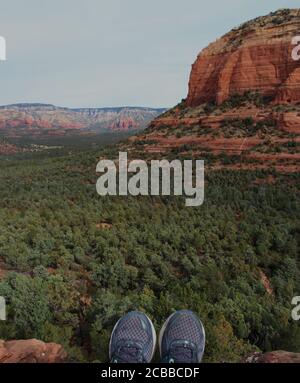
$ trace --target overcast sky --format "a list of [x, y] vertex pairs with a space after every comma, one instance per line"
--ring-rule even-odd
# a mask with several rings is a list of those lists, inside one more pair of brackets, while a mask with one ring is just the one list
[[191, 66], [200, 50], [232, 28], [249, 19], [266, 14], [279, 8], [299, 8], [299, 0], [137, 0], [0, 0], [0, 35], [6, 39], [7, 47], [7, 62], [0, 62], [0, 104], [24, 102], [42, 102], [71, 107], [95, 107], [132, 105], [137, 106], [167, 107], [172, 106], [186, 96], [188, 82]]

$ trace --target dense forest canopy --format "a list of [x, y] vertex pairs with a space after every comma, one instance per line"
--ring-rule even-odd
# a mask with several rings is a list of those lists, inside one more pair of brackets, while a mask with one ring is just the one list
[[187, 208], [182, 197], [99, 197], [96, 192], [96, 164], [101, 155], [116, 155], [115, 149], [111, 148], [102, 153], [101, 150], [79, 150], [56, 157], [47, 153], [33, 153], [0, 158], [0, 295], [6, 298], [8, 305], [8, 320], [0, 323], [0, 339], [36, 338], [62, 344], [73, 361], [107, 361], [110, 331], [118, 318], [127, 311], [135, 309], [146, 311], [158, 329], [173, 310], [187, 308], [194, 310], [202, 319], [206, 328], [207, 342], [205, 362], [237, 361], [253, 350], [271, 350], [280, 348], [300, 352], [300, 327], [291, 317], [291, 299], [300, 292], [299, 233], [300, 208], [299, 203], [299, 174], [281, 175], [273, 171], [231, 171], [227, 170], [211, 171], [206, 174], [205, 202], [201, 207]]

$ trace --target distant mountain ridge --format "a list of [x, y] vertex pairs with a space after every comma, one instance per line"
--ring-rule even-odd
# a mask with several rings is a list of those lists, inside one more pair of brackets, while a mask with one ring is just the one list
[[29, 135], [38, 136], [59, 136], [67, 134], [91, 134], [106, 131], [128, 131], [144, 129], [155, 118], [167, 110], [163, 108], [133, 107], [117, 107], [95, 108], [73, 108], [61, 107], [50, 104], [29, 103], [0, 106], [0, 134], [9, 137], [17, 137]]
[[60, 110], [83, 111], [112, 111], [119, 112], [123, 110], [131, 110], [154, 111], [160, 111], [162, 112], [167, 110], [167, 108], [154, 108], [148, 107], [132, 106], [110, 107], [77, 107], [77, 108], [57, 106], [53, 104], [39, 103], [16, 103], [14, 104], [0, 105], [0, 110], [7, 109], [29, 109], [27, 110], [35, 109], [39, 110], [43, 109], [54, 110]]

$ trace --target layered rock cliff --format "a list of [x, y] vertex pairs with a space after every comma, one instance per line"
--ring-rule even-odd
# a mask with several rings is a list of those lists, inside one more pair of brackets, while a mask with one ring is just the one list
[[300, 34], [300, 10], [282, 10], [265, 17], [260, 17], [244, 24], [234, 29], [202, 51], [193, 65], [189, 85], [189, 92], [186, 103], [187, 106], [197, 106], [205, 102], [215, 102], [219, 105], [234, 94], [242, 94], [246, 91], [259, 91], [262, 95], [271, 99], [278, 103], [287, 102], [298, 102], [300, 98], [300, 72], [299, 63], [292, 58], [292, 52], [295, 47], [292, 43], [293, 38]]
[[233, 30], [209, 46], [201, 52], [192, 68], [190, 79], [188, 97], [177, 106], [155, 119], [144, 133], [131, 139], [131, 150], [154, 155], [189, 156], [206, 159], [206, 166], [216, 169], [226, 167], [237, 169], [262, 168], [272, 167], [285, 172], [294, 172], [299, 170], [300, 124], [300, 60], [293, 60], [292, 52], [295, 47], [292, 43], [293, 38], [300, 33], [300, 10], [280, 10], [269, 15], [252, 20]]
[[91, 134], [106, 131], [126, 131], [137, 130], [145, 128], [150, 121], [166, 110], [162, 109], [157, 109], [133, 107], [115, 108], [83, 108], [75, 109], [56, 107], [52, 105], [36, 104], [19, 104], [0, 107], [0, 135], [5, 137], [40, 136], [62, 136], [68, 134]]

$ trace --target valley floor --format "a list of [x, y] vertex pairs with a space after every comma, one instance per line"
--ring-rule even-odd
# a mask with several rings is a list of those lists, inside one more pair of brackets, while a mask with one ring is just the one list
[[173, 310], [187, 308], [194, 310], [204, 322], [207, 334], [206, 362], [234, 362], [257, 350], [268, 351], [276, 349], [300, 351], [300, 326], [291, 319], [291, 300], [300, 290], [299, 235], [299, 173], [281, 174], [273, 170], [217, 170], [206, 174], [206, 202], [198, 208], [186, 208], [182, 197], [98, 197], [95, 187], [97, 177], [95, 170], [99, 157], [106, 155], [110, 158], [117, 155], [116, 148], [76, 151], [58, 158], [41, 153], [0, 159], [0, 295], [6, 298], [8, 306], [8, 320], [0, 325], [0, 339], [27, 339], [34, 338], [63, 345], [71, 361], [106, 361], [110, 332], [117, 319], [124, 313], [132, 309], [144, 310], [152, 318], [157, 330]]

